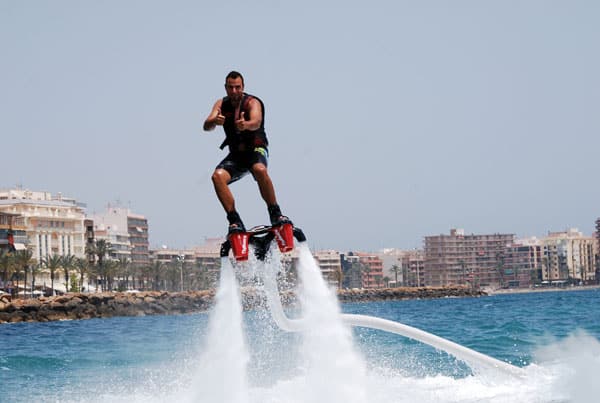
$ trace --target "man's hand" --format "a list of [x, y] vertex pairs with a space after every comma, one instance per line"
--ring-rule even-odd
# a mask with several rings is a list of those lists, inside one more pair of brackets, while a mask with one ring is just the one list
[[246, 112], [242, 111], [238, 120], [236, 120], [235, 124], [238, 131], [243, 131], [247, 129], [245, 118], [245, 113]]
[[217, 114], [213, 120], [213, 123], [216, 125], [222, 126], [223, 125], [225, 120], [225, 116], [221, 114], [221, 109], [219, 108], [218, 107]]
[[225, 121], [225, 116], [222, 115], [221, 110], [221, 99], [215, 103], [209, 115], [205, 121], [203, 127], [204, 131], [210, 131], [214, 129], [218, 125], [222, 126]]

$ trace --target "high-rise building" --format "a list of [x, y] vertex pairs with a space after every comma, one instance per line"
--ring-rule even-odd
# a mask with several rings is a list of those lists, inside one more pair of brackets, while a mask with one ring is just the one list
[[596, 279], [595, 254], [595, 242], [593, 238], [585, 236], [576, 229], [571, 229], [561, 232], [551, 232], [542, 241], [543, 248], [542, 267], [542, 277], [543, 283], [548, 283], [558, 285], [566, 283], [585, 284], [595, 283]]
[[485, 287], [501, 287], [505, 286], [502, 274], [505, 264], [504, 260], [505, 256], [506, 246], [512, 244], [514, 240], [514, 234], [465, 235], [463, 229], [452, 229], [449, 235], [425, 236], [425, 244], [424, 281], [427, 286], [438, 286], [462, 284]]
[[148, 221], [144, 216], [131, 213], [129, 213], [127, 217], [127, 228], [129, 236], [129, 241], [131, 245], [131, 259], [133, 264], [142, 265], [149, 263], [149, 250], [148, 227]]
[[343, 273], [341, 265], [340, 254], [338, 251], [330, 250], [314, 251], [313, 256], [321, 271], [324, 279], [330, 284], [337, 286], [343, 282]]
[[423, 250], [411, 250], [409, 251], [405, 251], [401, 259], [401, 266], [403, 282], [403, 286], [414, 287], [426, 286], [424, 272], [425, 274], [424, 266], [425, 258]]
[[377, 288], [383, 286], [383, 263], [379, 256], [370, 253], [360, 252], [355, 252], [354, 254], [359, 257], [359, 262], [363, 264], [362, 279], [362, 288]]
[[362, 265], [359, 260], [359, 257], [354, 255], [351, 251], [347, 254], [341, 254], [340, 257], [342, 267], [343, 275], [343, 288], [353, 289], [354, 288], [362, 288]]
[[542, 280], [542, 242], [533, 236], [532, 238], [515, 240], [515, 242], [507, 247], [504, 263], [504, 271], [502, 272], [504, 283], [507, 287], [514, 288], [527, 288], [534, 284], [541, 284]]
[[146, 218], [140, 215], [132, 213], [129, 209], [109, 205], [103, 213], [91, 215], [94, 225], [94, 234], [97, 239], [104, 239], [110, 243], [111, 247], [110, 257], [114, 259], [125, 259], [130, 261], [134, 265], [142, 266], [149, 263], [149, 259], [148, 224]]

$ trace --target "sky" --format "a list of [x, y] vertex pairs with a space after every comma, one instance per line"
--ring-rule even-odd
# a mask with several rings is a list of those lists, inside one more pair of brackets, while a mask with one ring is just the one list
[[[23, 188], [62, 194], [87, 204], [88, 213], [100, 212], [115, 202], [149, 218], [150, 246], [190, 247], [225, 234], [228, 222], [211, 186], [210, 173], [227, 152], [217, 149], [224, 137], [221, 128], [205, 133], [201, 127], [214, 102], [225, 94], [223, 84], [229, 70], [238, 70], [245, 76], [245, 91], [258, 96], [265, 102], [265, 124], [270, 144], [269, 170], [282, 210], [306, 233], [311, 248], [374, 251], [384, 248], [422, 248], [424, 236], [449, 233], [450, 228], [463, 228], [467, 234], [513, 233], [518, 237], [540, 236], [574, 227], [590, 236], [600, 212], [599, 160], [600, 145], [600, 1], [373, 0], [231, 1], [140, 0], [102, 1], [69, 0], [23, 1], [0, 0], [0, 153], [3, 167], [0, 188]], [[268, 213], [251, 176], [232, 185], [237, 207], [247, 227], [268, 223]]]

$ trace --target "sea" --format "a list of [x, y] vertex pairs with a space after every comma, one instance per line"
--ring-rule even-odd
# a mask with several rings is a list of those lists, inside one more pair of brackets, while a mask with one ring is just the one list
[[[242, 311], [239, 294], [241, 270], [256, 277], [279, 270], [278, 264], [247, 263], [253, 267], [237, 267], [225, 261], [214, 308], [210, 312], [184, 315], [110, 318], [42, 323], [0, 324], [0, 402], [130, 402], [289, 403], [312, 402], [324, 403], [373, 402], [600, 402], [600, 289], [494, 295], [475, 298], [452, 298], [339, 304], [318, 273], [313, 260], [305, 258], [298, 305], [284, 311], [288, 318], [301, 322], [300, 331], [282, 331], [269, 309]], [[343, 314], [358, 314], [382, 318], [414, 327], [520, 368], [523, 374], [516, 376], [493, 370], [479, 371], [447, 352], [394, 333], [362, 327], [352, 327], [343, 322]]]

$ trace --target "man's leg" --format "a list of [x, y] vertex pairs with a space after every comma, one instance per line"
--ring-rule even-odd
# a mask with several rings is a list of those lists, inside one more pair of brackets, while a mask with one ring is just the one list
[[282, 215], [279, 205], [277, 204], [274, 187], [269, 175], [266, 165], [262, 163], [256, 163], [252, 165], [251, 171], [258, 184], [261, 195], [267, 205], [271, 223], [273, 225], [284, 222], [289, 222], [288, 218]]
[[223, 207], [227, 214], [227, 218], [230, 225], [229, 227], [229, 231], [245, 231], [245, 229], [241, 218], [235, 209], [235, 203], [233, 195], [228, 185], [229, 181], [231, 180], [231, 176], [227, 170], [220, 168], [216, 168], [212, 176], [212, 179], [216, 194]]
[[228, 184], [231, 179], [231, 175], [224, 169], [220, 168], [216, 168], [212, 176], [212, 181], [218, 198], [226, 212], [229, 213], [235, 210], [235, 203], [233, 195], [229, 188]]
[[255, 163], [251, 169], [254, 177], [258, 184], [261, 195], [264, 200], [268, 206], [272, 205], [277, 204], [276, 199], [274, 187], [269, 175], [268, 174], [267, 167], [262, 163]]

